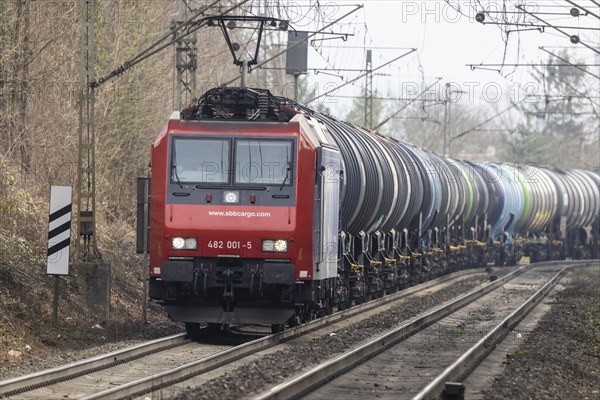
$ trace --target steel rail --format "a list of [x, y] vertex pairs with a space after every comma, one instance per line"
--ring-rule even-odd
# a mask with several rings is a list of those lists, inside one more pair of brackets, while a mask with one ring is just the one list
[[10, 396], [71, 379], [93, 372], [99, 371], [105, 369], [137, 359], [156, 352], [165, 350], [185, 344], [190, 342], [185, 333], [181, 333], [146, 342], [130, 347], [67, 364], [57, 367], [2, 381], [0, 381], [0, 397]]
[[[105, 369], [163, 350], [190, 342], [186, 337], [185, 332], [130, 347], [72, 363], [22, 376], [0, 381], [0, 397], [10, 396], [76, 378], [83, 375]], [[480, 269], [469, 269], [456, 272], [428, 282], [415, 286], [392, 295], [377, 299], [351, 309], [339, 312], [327, 317], [285, 332], [279, 339], [288, 340], [298, 335], [317, 329], [327, 324], [362, 313], [426, 289], [430, 287], [468, 275], [484, 274]]]
[[479, 269], [469, 269], [450, 274], [375, 300], [359, 305], [284, 331], [280, 333], [267, 336], [214, 354], [204, 358], [173, 369], [149, 376], [84, 397], [80, 400], [105, 399], [112, 399], [137, 396], [164, 388], [191, 378], [250, 355], [332, 324], [382, 306], [427, 289], [433, 286], [470, 275], [485, 274]]
[[[491, 292], [529, 269], [522, 267], [515, 271], [478, 289], [466, 294], [451, 302], [444, 304], [414, 318], [402, 325], [347, 352], [325, 362], [310, 370], [251, 398], [254, 400], [298, 398], [312, 391], [326, 382], [352, 369], [358, 365], [395, 345], [463, 307]], [[535, 264], [536, 267], [555, 264], [556, 262]]]
[[562, 269], [541, 288], [517, 309], [504, 319], [493, 329], [473, 346], [460, 356], [453, 364], [448, 367], [412, 399], [417, 400], [435, 399], [444, 391], [446, 382], [454, 382], [465, 377], [469, 373], [487, 357], [493, 350], [521, 321], [526, 316], [539, 304], [554, 287], [558, 281], [570, 266], [567, 266]]
[[373, 300], [367, 303], [344, 310], [297, 327], [289, 329], [277, 334], [270, 335], [218, 353], [194, 362], [186, 364], [168, 371], [153, 375], [82, 398], [81, 400], [113, 399], [133, 396], [137, 396], [175, 384], [260, 351], [340, 321], [374, 309], [427, 289], [433, 286], [468, 275], [482, 274], [481, 269], [470, 269], [456, 272], [385, 297]]

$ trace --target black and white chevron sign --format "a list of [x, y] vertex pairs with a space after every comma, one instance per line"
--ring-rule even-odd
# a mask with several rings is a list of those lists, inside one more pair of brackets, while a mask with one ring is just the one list
[[68, 275], [69, 259], [70, 234], [72, 210], [72, 198], [71, 200], [72, 188], [69, 186], [51, 186], [48, 244], [48, 255], [47, 274], [56, 275]]

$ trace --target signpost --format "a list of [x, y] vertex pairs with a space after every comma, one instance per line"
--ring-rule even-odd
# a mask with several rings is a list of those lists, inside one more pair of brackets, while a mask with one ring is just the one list
[[53, 313], [53, 320], [57, 321], [60, 276], [69, 274], [70, 237], [71, 233], [72, 201], [72, 188], [69, 186], [51, 186], [48, 235], [47, 270], [47, 275], [55, 275]]

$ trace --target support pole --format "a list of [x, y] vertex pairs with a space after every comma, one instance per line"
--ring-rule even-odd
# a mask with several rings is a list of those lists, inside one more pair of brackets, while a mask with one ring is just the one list
[[298, 85], [299, 81], [299, 74], [294, 74], [294, 100], [297, 101], [299, 100], [299, 89]]
[[89, 85], [94, 79], [94, 71], [96, 59], [95, 38], [95, 0], [81, 0], [80, 70], [79, 103], [79, 126], [78, 130], [79, 142], [77, 185], [77, 238], [76, 255], [75, 259], [84, 262], [92, 262], [97, 258], [98, 254], [96, 246], [95, 229], [95, 132], [94, 114], [95, 96], [94, 88]]
[[241, 66], [241, 81], [240, 86], [243, 88], [247, 87], [246, 86], [246, 80], [248, 72], [248, 62], [247, 60], [243, 60]]
[[368, 49], [366, 55], [366, 76], [365, 93], [365, 101], [364, 126], [369, 129], [373, 129], [373, 82], [372, 59], [372, 50]]
[[[451, 157], [452, 153], [451, 149], [452, 141], [457, 138], [452, 136], [451, 121], [451, 112], [452, 94], [461, 94], [466, 93], [465, 91], [452, 89], [450, 86], [450, 83], [445, 83], [445, 96], [444, 105], [445, 109], [444, 128], [444, 147], [443, 152], [445, 157]], [[461, 135], [457, 135], [460, 137]]]
[[448, 126], [447, 130], [448, 134], [447, 145], [447, 151], [445, 152], [445, 156], [450, 157], [451, 157], [451, 144], [452, 140], [450, 138], [452, 137], [451, 118], [451, 101], [449, 98], [447, 102], [448, 106], [448, 117], [447, 126]]
[[95, 12], [96, 0], [81, 0], [80, 71], [79, 102], [79, 144], [77, 186], [77, 241], [73, 266], [77, 271], [74, 277], [77, 281], [83, 296], [91, 308], [107, 319], [110, 308], [110, 265], [102, 261], [97, 245], [96, 234], [96, 209], [95, 148], [95, 124], [94, 120], [95, 94], [95, 88], [92, 84], [95, 79], [96, 50], [95, 41]]
[[60, 278], [59, 275], [55, 275], [54, 278], [55, 278], [54, 287], [53, 311], [53, 322], [57, 322], [58, 316], [59, 293], [60, 282]]
[[448, 156], [448, 147], [449, 113], [449, 83], [446, 83], [445, 86], [444, 112], [444, 131], [443, 152], [443, 156], [446, 157]]
[[[176, 77], [174, 106], [175, 110], [180, 110], [191, 102], [197, 92], [196, 83], [197, 57], [197, 37], [196, 32], [185, 37], [180, 37], [185, 34], [185, 31], [178, 31], [174, 33], [174, 38], [177, 39], [175, 60], [176, 62]], [[171, 27], [173, 31], [184, 23], [189, 17], [188, 10], [191, 10], [188, 0], [179, 0], [178, 5], [178, 17]]]

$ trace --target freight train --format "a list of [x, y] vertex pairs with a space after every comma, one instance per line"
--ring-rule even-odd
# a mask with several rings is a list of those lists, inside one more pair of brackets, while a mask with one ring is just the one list
[[185, 322], [189, 333], [197, 333], [203, 324], [214, 327], [230, 324], [267, 324], [277, 331], [403, 288], [465, 267], [515, 264], [525, 255], [533, 262], [553, 259], [598, 257], [600, 214], [600, 176], [596, 172], [452, 160], [388, 137], [340, 121], [260, 89], [222, 87], [207, 91], [194, 106], [174, 113], [152, 146], [149, 198], [149, 298], [161, 303], [173, 320]]

